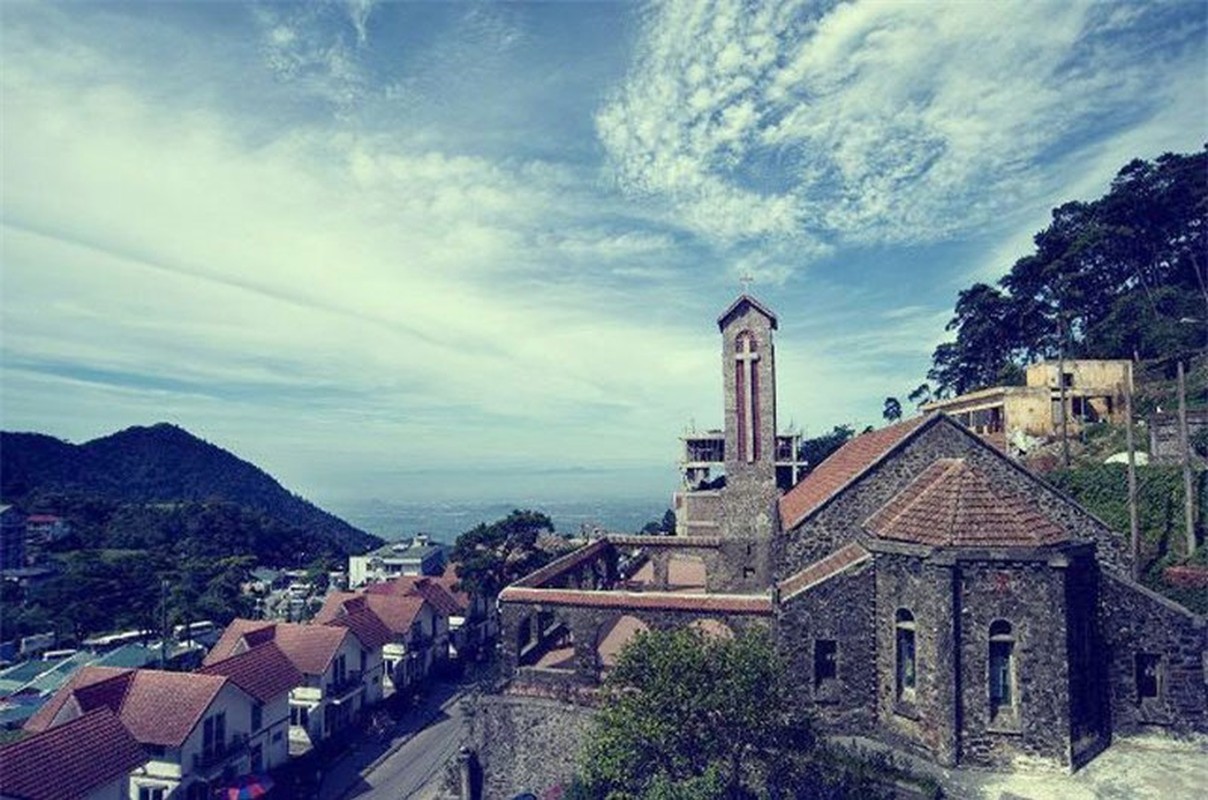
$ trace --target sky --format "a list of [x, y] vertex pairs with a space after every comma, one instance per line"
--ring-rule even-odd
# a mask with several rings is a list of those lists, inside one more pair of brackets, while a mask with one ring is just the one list
[[779, 421], [815, 436], [840, 423], [877, 424], [885, 396], [904, 397], [922, 381], [960, 289], [1004, 275], [1060, 202], [1098, 197], [1128, 160], [1198, 150], [1208, 138], [1208, 3], [940, 2], [396, 3], [350, 0], [338, 3], [0, 3], [0, 426], [82, 442], [128, 426], [170, 421], [263, 467], [291, 489], [319, 503], [671, 495], [680, 433], [722, 423], [718, 316], [751, 278], [750, 291], [780, 315], [776, 352]]

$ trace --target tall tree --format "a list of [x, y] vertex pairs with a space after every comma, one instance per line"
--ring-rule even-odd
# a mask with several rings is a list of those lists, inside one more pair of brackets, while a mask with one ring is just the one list
[[901, 404], [896, 397], [887, 397], [884, 402], [882, 415], [888, 422], [895, 422], [901, 418], [902, 414], [902, 409]]
[[794, 698], [780, 659], [767, 634], [761, 631], [730, 638], [711, 637], [690, 629], [641, 633], [624, 650], [605, 683], [606, 702], [595, 722], [581, 761], [588, 797], [666, 797], [674, 786], [678, 797], [741, 797], [751, 790], [782, 791], [798, 783], [814, 741], [810, 723]]
[[540, 535], [554, 533], [553, 521], [545, 513], [529, 510], [513, 510], [508, 516], [489, 524], [482, 523], [457, 537], [451, 559], [458, 564], [459, 581], [464, 587], [491, 597], [496, 596], [508, 584], [549, 562], [558, 553], [537, 547]]

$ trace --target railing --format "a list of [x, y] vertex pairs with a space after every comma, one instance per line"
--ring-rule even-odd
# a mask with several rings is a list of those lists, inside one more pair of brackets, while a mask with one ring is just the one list
[[222, 743], [208, 750], [193, 755], [193, 768], [197, 771], [208, 770], [242, 754], [247, 750], [248, 740], [248, 734], [235, 734]]
[[362, 686], [362, 673], [359, 671], [348, 671], [341, 680], [328, 682], [326, 686], [325, 695], [330, 699], [340, 698], [349, 693]]

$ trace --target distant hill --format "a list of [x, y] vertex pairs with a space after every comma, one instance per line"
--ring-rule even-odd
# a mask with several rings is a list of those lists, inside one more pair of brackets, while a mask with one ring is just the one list
[[173, 424], [162, 423], [147, 427], [136, 426], [77, 446], [44, 434], [0, 432], [0, 497], [27, 510], [52, 503], [56, 498], [71, 499], [77, 506], [82, 498], [127, 507], [182, 504], [188, 508], [234, 506], [245, 510], [245, 516], [265, 518], [273, 524], [258, 526], [265, 531], [277, 528], [293, 529], [334, 551], [358, 553], [380, 545], [383, 540], [356, 528], [289, 491], [261, 469]]

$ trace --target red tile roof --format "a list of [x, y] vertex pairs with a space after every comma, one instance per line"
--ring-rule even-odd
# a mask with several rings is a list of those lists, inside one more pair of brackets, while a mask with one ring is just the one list
[[310, 675], [322, 675], [332, 661], [349, 632], [346, 628], [316, 625], [236, 619], [227, 627], [219, 641], [207, 656], [203, 663], [206, 667], [223, 659], [270, 641], [276, 643], [300, 672]]
[[[368, 593], [368, 588], [364, 593], [342, 592], [329, 594], [323, 607], [313, 620], [318, 624], [333, 624], [348, 614], [370, 612], [378, 618], [385, 627], [391, 639], [396, 635], [407, 635], [427, 601], [418, 594], [400, 594]], [[387, 584], [374, 584], [379, 587]]]
[[377, 650], [393, 640], [393, 633], [373, 610], [364, 605], [364, 600], [355, 608], [325, 624], [329, 626], [337, 626], [348, 629], [360, 642], [362, 647], [368, 650]]
[[278, 623], [275, 627], [275, 635], [274, 640], [301, 672], [312, 675], [322, 675], [335, 657], [347, 636], [352, 634], [345, 628], [322, 625], [306, 625], [294, 623]]
[[272, 641], [244, 652], [202, 667], [199, 671], [206, 674], [227, 676], [239, 687], [262, 703], [267, 703], [304, 682], [304, 677], [279, 647]]
[[148, 755], [110, 709], [101, 707], [70, 721], [36, 734], [0, 749], [0, 794], [22, 800], [69, 800], [80, 797], [126, 775], [148, 761]]
[[1071, 537], [1065, 530], [1046, 516], [1026, 497], [997, 486], [974, 466], [963, 459], [938, 459], [864, 523], [866, 529], [882, 538], [934, 546], [981, 547], [1043, 546], [1068, 541]]
[[636, 592], [542, 589], [512, 586], [504, 589], [498, 598], [503, 602], [513, 602], [625, 609], [668, 610], [713, 612], [725, 612], [743, 614], [769, 615], [773, 612], [770, 597], [755, 595], [695, 594], [660, 592]]
[[930, 421], [940, 419], [940, 415], [917, 417], [854, 437], [812, 470], [806, 477], [778, 500], [782, 529], [786, 531], [797, 526], [923, 427]]
[[382, 596], [386, 595], [419, 597], [429, 602], [438, 613], [444, 616], [464, 616], [469, 610], [468, 595], [463, 595], [466, 599], [465, 603], [461, 602], [455, 593], [446, 588], [445, 580], [429, 576], [400, 576], [389, 581], [373, 584], [364, 589], [365, 594]]
[[95, 686], [94, 703], [91, 707], [102, 705], [112, 708], [120, 707], [121, 701], [129, 685], [132, 670], [112, 667], [88, 666], [77, 671], [24, 725], [25, 730], [33, 732], [41, 732], [51, 727], [63, 708], [70, 701], [74, 703], [75, 692]]
[[177, 747], [183, 743], [229, 679], [224, 676], [142, 669], [119, 669], [85, 666], [26, 724], [26, 729], [36, 732], [46, 730], [61, 716], [60, 712], [71, 703], [66, 713], [74, 717], [73, 711], [84, 714], [99, 708], [107, 708], [115, 713], [129, 732], [141, 743]]
[[366, 598], [369, 606], [394, 634], [401, 635], [407, 634], [427, 603], [422, 597], [412, 596], [372, 595]]
[[207, 665], [230, 657], [253, 647], [272, 641], [274, 623], [269, 621], [236, 618], [224, 630], [222, 635], [203, 660], [203, 664]]
[[869, 551], [857, 543], [850, 543], [806, 567], [778, 584], [782, 601], [801, 593], [856, 565], [871, 559]]

